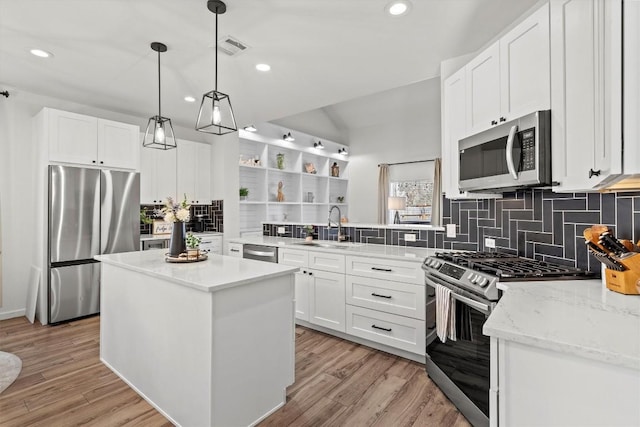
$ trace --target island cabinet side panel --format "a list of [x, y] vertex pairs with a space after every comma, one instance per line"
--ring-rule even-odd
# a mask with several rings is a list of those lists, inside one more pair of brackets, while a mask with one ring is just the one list
[[582, 357], [577, 355], [529, 346], [506, 340], [499, 340], [505, 344], [500, 346], [499, 362], [499, 426], [533, 425], [546, 426], [585, 425], [598, 426], [640, 426], [640, 411], [637, 406], [640, 401], [640, 370], [616, 365], [615, 359], [608, 363]]
[[175, 424], [186, 426], [202, 426], [211, 425], [211, 294], [137, 272], [110, 265], [102, 262], [101, 299], [100, 356], [102, 361], [158, 410]]
[[213, 371], [213, 426], [239, 426], [254, 425], [286, 403], [286, 387], [294, 383], [295, 345], [295, 323], [294, 276], [292, 272], [283, 276], [266, 279], [260, 279], [255, 282], [229, 288], [213, 293], [213, 356], [212, 361]]

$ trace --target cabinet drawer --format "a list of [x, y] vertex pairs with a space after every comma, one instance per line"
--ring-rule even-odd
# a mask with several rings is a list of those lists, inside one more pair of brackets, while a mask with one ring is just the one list
[[284, 249], [281, 248], [278, 252], [278, 263], [291, 266], [304, 267], [308, 267], [308, 255], [306, 250]]
[[376, 278], [424, 285], [424, 273], [421, 267], [421, 263], [404, 261], [383, 259], [352, 256], [346, 256], [346, 274]]
[[393, 347], [421, 355], [425, 355], [425, 325], [424, 320], [419, 320], [354, 306], [346, 305], [346, 312], [347, 318], [346, 333], [353, 335]]
[[242, 257], [243, 249], [243, 244], [239, 243], [228, 243], [228, 250], [227, 254], [230, 256], [243, 258]]
[[308, 267], [314, 269], [339, 273], [345, 273], [345, 256], [340, 254], [309, 251], [308, 254]]
[[420, 285], [410, 284], [348, 275], [346, 278], [346, 300], [348, 304], [377, 310], [393, 314], [401, 315], [423, 320], [425, 319], [425, 285]]

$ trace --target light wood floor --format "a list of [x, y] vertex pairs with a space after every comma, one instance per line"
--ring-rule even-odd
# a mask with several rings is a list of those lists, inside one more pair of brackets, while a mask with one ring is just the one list
[[[298, 326], [296, 333], [296, 382], [288, 390], [287, 404], [259, 425], [266, 426], [469, 426], [467, 422], [426, 375], [422, 365]], [[31, 325], [24, 317], [0, 321], [0, 350], [17, 354], [23, 360], [23, 369], [17, 380], [0, 395], [0, 426], [120, 426], [172, 426], [169, 422], [99, 361], [99, 317], [93, 317], [53, 327]]]

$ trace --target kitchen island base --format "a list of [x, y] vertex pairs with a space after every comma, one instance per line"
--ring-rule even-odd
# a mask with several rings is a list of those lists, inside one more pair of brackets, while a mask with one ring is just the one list
[[293, 274], [287, 274], [207, 292], [143, 273], [103, 262], [101, 304], [100, 359], [114, 372], [174, 424], [185, 426], [243, 426], [256, 424], [283, 405], [286, 399], [286, 387], [294, 382]]

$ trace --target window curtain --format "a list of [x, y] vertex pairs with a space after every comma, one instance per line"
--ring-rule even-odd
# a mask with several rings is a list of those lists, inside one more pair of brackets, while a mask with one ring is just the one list
[[388, 207], [389, 187], [389, 164], [380, 164], [379, 167], [378, 190], [378, 224], [387, 224]]
[[441, 159], [437, 157], [434, 161], [434, 171], [433, 190], [432, 199], [431, 220], [431, 224], [436, 226], [440, 226], [442, 221], [441, 208], [442, 210], [442, 188]]

